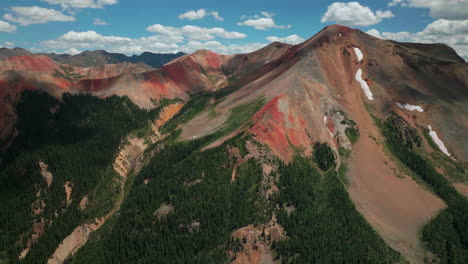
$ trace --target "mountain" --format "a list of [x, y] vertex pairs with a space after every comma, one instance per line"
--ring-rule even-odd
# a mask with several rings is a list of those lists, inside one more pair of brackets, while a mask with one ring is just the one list
[[135, 63], [142, 62], [146, 64], [156, 68], [161, 66], [176, 58], [183, 56], [186, 53], [180, 52], [173, 54], [159, 54], [148, 52], [143, 52], [142, 54], [138, 55], [133, 55], [129, 58], [131, 63]]
[[[1, 128], [4, 152], [1, 157], [0, 184], [1, 213], [0, 218], [0, 257], [14, 263], [226, 263], [466, 263], [468, 259], [468, 140], [465, 134], [468, 129], [468, 65], [450, 47], [440, 44], [402, 43], [378, 39], [356, 29], [333, 24], [302, 43], [295, 46], [276, 42], [250, 54], [222, 55], [203, 50], [177, 57], [159, 68], [120, 74], [115, 70], [108, 76], [98, 74], [106, 65], [85, 68], [91, 78], [76, 77], [81, 68], [63, 69], [63, 61], [39, 55], [0, 61]], [[99, 53], [87, 57], [91, 61], [102, 61]]]
[[24, 49], [20, 48], [15, 48], [11, 49], [7, 48], [0, 48], [0, 59], [2, 60], [13, 56], [24, 55], [31, 55], [32, 53]]
[[123, 54], [117, 53], [109, 53], [103, 50], [95, 50], [93, 51], [87, 51], [80, 53], [76, 55], [62, 54], [56, 54], [52, 53], [42, 54], [47, 56], [60, 63], [67, 64], [78, 67], [87, 67], [100, 65], [107, 64], [115, 64], [125, 62], [137, 63], [141, 62], [151, 66], [155, 68], [159, 67], [172, 60], [185, 54], [181, 52], [174, 54], [158, 54], [149, 52], [145, 52], [140, 55], [136, 55], [128, 56]]

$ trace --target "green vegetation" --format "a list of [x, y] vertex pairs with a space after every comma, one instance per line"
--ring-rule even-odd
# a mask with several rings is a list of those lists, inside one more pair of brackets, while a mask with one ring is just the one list
[[154, 102], [154, 99], [150, 99], [159, 107], [162, 108], [169, 105], [177, 103], [182, 103], [183, 101], [179, 98], [170, 99], [166, 98], [160, 98], [159, 102], [157, 103]]
[[[8, 152], [3, 155], [0, 173], [0, 230], [0, 249], [5, 250], [12, 263], [17, 263], [19, 252], [23, 249], [28, 238], [34, 222], [43, 217], [52, 223], [46, 232], [32, 248], [24, 261], [28, 263], [45, 263], [58, 245], [78, 224], [88, 219], [101, 216], [108, 212], [116, 198], [113, 186], [116, 175], [111, 166], [123, 138], [134, 129], [144, 126], [149, 120], [154, 118], [154, 113], [140, 109], [127, 98], [114, 96], [103, 99], [87, 95], [74, 95], [64, 94], [61, 102], [43, 92], [24, 91], [17, 107], [19, 121], [17, 125], [19, 133]], [[40, 173], [39, 161], [46, 163], [53, 176], [52, 185], [48, 188]], [[31, 215], [31, 204], [37, 200], [43, 200], [46, 206], [40, 215]], [[72, 185], [72, 204], [66, 208], [64, 185], [65, 181], [70, 181]], [[78, 204], [86, 194], [91, 204], [82, 212], [78, 210]], [[18, 243], [20, 237], [24, 238]], [[39, 190], [40, 194], [36, 197]]]
[[79, 80], [77, 79], [82, 79], [84, 76], [81, 75], [73, 72], [73, 67], [69, 66], [68, 67], [61, 64], [60, 69], [63, 71], [61, 72], [57, 70], [55, 72], [53, 75], [56, 77], [68, 78], [69, 79], [74, 79]]
[[351, 154], [351, 150], [347, 149], [343, 147], [339, 147], [338, 150], [340, 157], [345, 158], [343, 159], [347, 159]]
[[[126, 195], [119, 212], [108, 219], [101, 229], [91, 234], [89, 241], [66, 263], [70, 264], [139, 263], [229, 263], [227, 250], [240, 248], [239, 242], [230, 237], [236, 229], [252, 224], [258, 226], [268, 223], [275, 212], [288, 237], [271, 245], [284, 263], [400, 263], [404, 261], [400, 255], [387, 246], [356, 209], [346, 190], [346, 166], [342, 165], [336, 172], [336, 155], [327, 143], [314, 143], [313, 158], [296, 157], [287, 165], [275, 160], [269, 161], [279, 168], [266, 179], [259, 163], [253, 158], [241, 163], [228, 153], [228, 146], [238, 148], [242, 157], [247, 156], [246, 140], [254, 141], [251, 136], [240, 133], [218, 147], [201, 151], [207, 144], [244, 126], [264, 104], [264, 100], [256, 100], [233, 108], [225, 125], [212, 135], [188, 141], [176, 141], [178, 127], [213, 106], [209, 103], [228, 91], [195, 95], [173, 119], [162, 128], [170, 137], [149, 147], [147, 165], [138, 173], [130, 173], [125, 189]], [[45, 263], [62, 240], [78, 225], [108, 213], [115, 203], [121, 186], [116, 182], [119, 177], [111, 166], [120, 147], [128, 134], [144, 137], [149, 133], [149, 122], [155, 119], [161, 108], [178, 100], [161, 100], [157, 109], [151, 111], [141, 110], [127, 98], [114, 96], [102, 99], [86, 95], [64, 95], [62, 102], [44, 93], [26, 91], [18, 105], [18, 135], [8, 152], [1, 156], [0, 184], [0, 262], [19, 263], [18, 256], [30, 236], [33, 223], [43, 217], [51, 224], [27, 255], [24, 263]], [[435, 170], [430, 162], [416, 153], [421, 142], [417, 134], [394, 115], [383, 122], [376, 118], [391, 153], [428, 184], [433, 191], [447, 202], [448, 207], [423, 228], [422, 237], [428, 248], [439, 257], [441, 263], [468, 263], [468, 201], [457, 193], [446, 179]], [[48, 169], [53, 175], [52, 185], [48, 188], [40, 173], [39, 160], [49, 165]], [[72, 183], [72, 204], [66, 207], [63, 184], [67, 181]], [[354, 144], [360, 134], [351, 119], [346, 134]], [[42, 199], [46, 205], [43, 212], [36, 216], [31, 214], [31, 204]], [[267, 198], [265, 181], [273, 181], [280, 190]], [[78, 210], [78, 204], [86, 194], [89, 200], [85, 211]], [[161, 218], [158, 212], [163, 204], [173, 209]], [[350, 155], [350, 151], [340, 147], [339, 154], [344, 160]], [[464, 166], [453, 166], [460, 174], [464, 173]]]
[[7, 254], [5, 253], [7, 252], [1, 251], [0, 252], [0, 264], [7, 264], [9, 263]]
[[287, 165], [282, 164], [279, 169], [280, 178], [278, 186], [281, 191], [278, 200], [281, 205], [293, 206], [297, 208], [288, 216], [286, 209], [281, 209], [278, 214], [278, 221], [286, 230], [288, 238], [277, 243], [273, 246], [282, 258], [283, 263], [392, 263], [403, 262], [402, 258], [385, 244], [385, 243], [369, 225], [355, 208], [345, 188], [337, 176], [335, 171], [329, 171], [322, 176], [315, 168], [311, 160], [301, 157], [296, 157], [291, 164]]
[[431, 153], [431, 159], [438, 165], [442, 167], [444, 171], [444, 175], [448, 176], [451, 179], [457, 182], [463, 182], [468, 181], [468, 175], [465, 170], [468, 169], [468, 164], [463, 164], [457, 161], [455, 161], [451, 158], [442, 153], [429, 134], [429, 130], [424, 128], [423, 133], [424, 137], [430, 146], [436, 152]]
[[429, 130], [427, 129], [423, 129], [423, 134], [426, 140], [432, 149], [433, 149], [440, 152], [440, 149], [439, 148], [435, 143], [429, 134]]
[[345, 129], [345, 133], [348, 138], [352, 144], [355, 144], [357, 141], [360, 135], [359, 131], [354, 127], [348, 127]]
[[327, 171], [334, 168], [336, 164], [335, 163], [335, 155], [331, 148], [329, 147], [327, 143], [323, 143], [317, 142], [315, 143], [314, 144], [314, 160], [317, 164], [320, 169], [324, 171]]
[[192, 96], [190, 101], [182, 107], [178, 114], [175, 115], [167, 124], [162, 127], [162, 132], [165, 133], [171, 132], [176, 130], [179, 125], [187, 122], [194, 118], [198, 114], [205, 110], [208, 103], [211, 97], [210, 94], [201, 93]]
[[[216, 98], [217, 94], [216, 92], [208, 95], [208, 93], [195, 95], [179, 112], [174, 118], [161, 128], [162, 132], [167, 133], [171, 132], [172, 138], [176, 138], [178, 136], [177, 129], [178, 131], [178, 126], [189, 121], [202, 112], [207, 109], [210, 100]], [[213, 140], [233, 132], [244, 125], [264, 104], [264, 99], [258, 99], [236, 107], [232, 109], [227, 120], [220, 129], [213, 134], [211, 138]], [[216, 116], [216, 112], [214, 110], [214, 105], [211, 105], [210, 114], [212, 117]]]
[[246, 123], [255, 113], [259, 111], [264, 104], [264, 100], [258, 99], [248, 103], [238, 106], [232, 109], [228, 119], [225, 123], [223, 127], [217, 132], [218, 134], [225, 135], [230, 133], [241, 127], [246, 124]]
[[[146, 167], [136, 176], [135, 183], [121, 209], [120, 216], [116, 218], [111, 233], [103, 234], [98, 241], [93, 241], [93, 247], [89, 246], [81, 250], [69, 263], [133, 263], [152, 263], [156, 261], [162, 263], [223, 263], [227, 261], [226, 253], [232, 232], [236, 229], [247, 225], [264, 223], [271, 214], [273, 209], [272, 205], [263, 199], [260, 193], [262, 174], [261, 167], [252, 159], [239, 165], [235, 182], [230, 183], [234, 161], [228, 154], [225, 145], [199, 153], [200, 148], [212, 139], [208, 137], [191, 141], [177, 142], [167, 142], [167, 146], [159, 151]], [[157, 219], [155, 212], [163, 203], [172, 205], [175, 209], [164, 218]], [[148, 183], [144, 185], [144, 179], [151, 179]]]
[[413, 142], [406, 140], [399, 127], [395, 125], [403, 121], [395, 115], [390, 115], [381, 126], [382, 133], [386, 139], [386, 143], [391, 152], [403, 162], [407, 166], [422, 178], [434, 191], [439, 196], [447, 203], [448, 208], [443, 210], [440, 214], [430, 221], [422, 230], [422, 237], [425, 242], [428, 249], [437, 255], [440, 259], [440, 263], [468, 263], [468, 230], [467, 226], [468, 220], [468, 200], [457, 192], [446, 178], [437, 172], [430, 161], [417, 154], [413, 149]]

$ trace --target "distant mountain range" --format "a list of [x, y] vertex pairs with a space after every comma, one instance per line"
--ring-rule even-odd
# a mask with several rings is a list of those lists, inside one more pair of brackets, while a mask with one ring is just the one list
[[186, 55], [145, 53], [132, 57], [103, 51], [87, 51], [77, 55], [36, 54], [17, 48], [0, 50], [0, 78], [0, 263], [97, 264], [122, 263], [223, 263], [240, 264], [263, 263], [433, 263], [468, 263], [468, 64], [449, 46], [442, 44], [401, 43], [377, 38], [359, 30], [331, 24], [302, 43], [295, 45], [274, 42], [252, 53], [227, 55], [201, 50]]
[[[174, 59], [186, 54], [182, 52], [163, 54], [149, 52], [145, 52], [140, 55], [136, 55], [128, 56], [124, 54], [116, 53], [112, 53], [102, 50], [96, 50], [92, 51], [85, 51], [76, 55], [48, 53], [38, 53], [38, 54], [47, 56], [60, 63], [78, 67], [89, 67], [106, 64], [115, 64], [124, 62], [137, 63], [144, 63], [155, 68], [159, 67]], [[33, 55], [30, 51], [20, 48], [15, 48], [11, 49], [5, 48], [0, 48], [0, 59], [2, 60], [13, 56], [24, 55]]]

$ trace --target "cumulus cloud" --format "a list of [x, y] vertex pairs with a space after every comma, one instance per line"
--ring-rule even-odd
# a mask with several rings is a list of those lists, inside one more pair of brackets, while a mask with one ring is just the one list
[[468, 19], [468, 1], [464, 0], [393, 0], [387, 5], [392, 6], [403, 6], [417, 8], [430, 8], [430, 15], [434, 18], [438, 19], [442, 19], [459, 20]]
[[168, 36], [155, 36], [136, 38], [132, 38], [116, 36], [108, 36], [102, 35], [94, 31], [90, 31], [80, 32], [70, 31], [56, 39], [42, 42], [41, 45], [48, 50], [62, 50], [62, 52], [71, 54], [71, 52], [79, 49], [83, 50], [100, 49], [104, 49], [110, 52], [115, 52], [129, 54], [139, 54], [145, 51], [148, 51], [160, 53], [171, 53], [180, 50], [179, 46], [175, 42], [184, 41], [181, 38]]
[[[237, 23], [237, 25], [244, 26], [250, 26], [258, 30], [267, 30], [272, 28], [276, 28], [281, 29], [291, 28], [291, 25], [277, 25], [274, 20], [273, 18], [274, 14], [264, 11], [260, 15], [256, 15], [252, 18]], [[241, 19], [245, 19], [247, 17], [243, 16], [242, 15]]]
[[243, 33], [226, 31], [225, 29], [217, 27], [213, 28], [207, 28], [189, 25], [179, 28], [167, 26], [164, 26], [160, 24], [155, 24], [147, 27], [147, 31], [163, 35], [177, 37], [187, 38], [191, 40], [211, 40], [218, 37], [229, 39], [244, 39], [247, 35]]
[[217, 11], [208, 11], [204, 9], [200, 9], [198, 10], [191, 10], [179, 15], [178, 18], [182, 20], [186, 19], [187, 20], [198, 20], [202, 19], [206, 16], [211, 16], [215, 19], [219, 21], [223, 21], [224, 20], [219, 14]]
[[5, 21], [0, 20], [0, 32], [12, 32], [16, 31], [16, 26], [13, 25]]
[[388, 5], [389, 7], [394, 6], [403, 5], [405, 6], [406, 4], [404, 0], [392, 0], [392, 1], [388, 3]]
[[268, 44], [262, 43], [255, 43], [239, 44], [235, 44], [225, 45], [217, 41], [209, 41], [205, 42], [195, 41], [188, 41], [185, 45], [181, 46], [181, 51], [188, 53], [191, 53], [197, 50], [204, 49], [212, 51], [217, 53], [224, 54], [240, 54], [252, 52], [262, 48]]
[[93, 24], [96, 25], [109, 25], [109, 23], [107, 23], [107, 22], [100, 19], [101, 18], [96, 18], [93, 20]]
[[74, 55], [81, 53], [80, 51], [74, 48], [70, 48], [70, 49], [64, 51], [63, 53], [67, 54]]
[[14, 47], [15, 44], [13, 42], [9, 42], [7, 41], [5, 42], [4, 42], [2, 46], [5, 47], [10, 48]]
[[368, 30], [366, 33], [375, 37], [380, 38], [382, 38], [380, 39], [384, 38], [380, 33], [379, 31], [373, 28], [373, 29]]
[[302, 43], [305, 39], [295, 34], [283, 38], [275, 36], [271, 36], [266, 38], [268, 41], [273, 42], [277, 41], [279, 42], [291, 44], [297, 44]]
[[396, 40], [397, 41], [404, 41], [424, 43], [444, 43], [455, 49], [459, 55], [465, 59], [468, 59], [468, 20], [451, 20], [439, 19], [427, 25], [425, 29], [419, 32], [413, 33], [404, 31], [400, 32], [380, 32], [375, 29], [370, 29], [367, 33], [380, 38]]
[[73, 54], [81, 50], [104, 49], [110, 52], [114, 52], [128, 54], [140, 54], [146, 51], [158, 53], [173, 53], [181, 51], [190, 53], [200, 49], [207, 49], [218, 53], [227, 54], [248, 53], [264, 47], [265, 43], [232, 44], [226, 45], [214, 40], [202, 41], [204, 40], [189, 39], [184, 43], [180, 43], [185, 40], [183, 36], [177, 35], [156, 35], [148, 37], [134, 38], [115, 36], [105, 36], [93, 31], [79, 32], [71, 31], [55, 39], [42, 42], [41, 45], [45, 49], [42, 51], [59, 51], [63, 53]]
[[42, 0], [40, 1], [45, 2], [52, 5], [60, 5], [61, 7], [65, 9], [78, 8], [78, 9], [85, 8], [102, 8], [106, 5], [113, 5], [118, 3], [118, 1], [116, 0]]
[[2, 17], [6, 20], [25, 26], [32, 24], [42, 24], [47, 23], [51, 21], [75, 21], [75, 17], [67, 15], [59, 11], [52, 9], [44, 8], [36, 6], [28, 7], [22, 7], [16, 6], [10, 8], [11, 13], [7, 13]]
[[368, 6], [363, 6], [357, 2], [342, 3], [344, 2], [336, 2], [328, 6], [326, 13], [322, 16], [321, 21], [322, 23], [329, 22], [335, 22], [339, 24], [350, 26], [368, 26], [373, 25], [379, 23], [386, 18], [391, 18], [395, 15], [390, 11], [383, 11], [379, 10], [374, 13]]

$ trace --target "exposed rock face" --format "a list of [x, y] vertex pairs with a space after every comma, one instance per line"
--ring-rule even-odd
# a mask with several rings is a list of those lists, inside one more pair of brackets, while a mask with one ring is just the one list
[[173, 205], [165, 203], [162, 203], [160, 207], [155, 211], [154, 215], [158, 221], [164, 218], [169, 214], [175, 210], [173, 209], [175, 209]]
[[183, 106], [183, 104], [181, 103], [174, 103], [176, 104], [171, 104], [167, 106], [162, 109], [159, 115], [159, 117], [156, 121], [155, 124], [157, 127], [161, 127], [163, 125], [168, 121], [175, 115], [178, 113]]
[[66, 181], [63, 186], [65, 190], [66, 196], [66, 207], [67, 207], [71, 204], [72, 200], [71, 198], [72, 192], [72, 186], [71, 182], [67, 181]]
[[266, 226], [256, 227], [251, 225], [238, 229], [232, 234], [232, 238], [236, 241], [237, 245], [229, 252], [229, 254], [233, 260], [231, 263], [236, 264], [246, 264], [281, 263], [281, 259], [274, 260], [275, 258], [275, 253], [271, 249], [271, 244], [286, 238], [283, 227], [277, 223], [272, 221]]
[[40, 168], [40, 173], [43, 177], [45, 182], [46, 182], [48, 188], [52, 184], [53, 178], [53, 177], [52, 173], [48, 171], [48, 165], [41, 161], [39, 161], [38, 164]]
[[98, 229], [104, 224], [105, 220], [104, 217], [100, 219], [96, 219], [94, 223], [88, 224], [84, 224], [79, 226], [68, 236], [63, 240], [59, 246], [55, 251], [52, 257], [48, 260], [47, 264], [60, 264], [64, 262], [68, 257], [73, 255], [86, 243], [88, 239], [90, 234], [94, 231]]
[[127, 140], [128, 143], [123, 146], [120, 151], [113, 165], [114, 170], [124, 179], [130, 171], [134, 168], [137, 159], [147, 146], [144, 141], [144, 139], [133, 137], [128, 137]]
[[[440, 199], [420, 186], [388, 156], [382, 144], [383, 140], [373, 118], [384, 118], [393, 112], [419, 132], [430, 125], [444, 145], [445, 151], [460, 161], [468, 161], [468, 139], [465, 134], [468, 129], [468, 65], [450, 50], [439, 45], [414, 45], [377, 39], [358, 30], [336, 25], [327, 27], [304, 43], [294, 46], [278, 43], [274, 43], [256, 52], [238, 55], [221, 55], [206, 51], [199, 51], [173, 60], [160, 68], [148, 71], [136, 65], [106, 66], [91, 71], [76, 68], [66, 68], [46, 57], [30, 56], [8, 59], [0, 64], [0, 99], [0, 133], [0, 139], [8, 139], [14, 130], [14, 105], [18, 102], [21, 91], [41, 89], [59, 98], [63, 92], [88, 92], [96, 96], [125, 95], [142, 108], [155, 108], [161, 98], [173, 99], [178, 98], [185, 103], [192, 95], [203, 92], [213, 92], [225, 88], [226, 94], [218, 102], [214, 95], [203, 112], [181, 126], [181, 139], [193, 139], [216, 132], [225, 125], [234, 110], [262, 98], [265, 104], [234, 132], [221, 138], [203, 149], [218, 145], [244, 131], [266, 146], [274, 155], [287, 163], [291, 161], [298, 149], [306, 155], [312, 155], [314, 142], [327, 142], [337, 154], [340, 148], [352, 149], [347, 177], [349, 182], [348, 191], [358, 210], [391, 247], [403, 254], [412, 262], [420, 262], [426, 253], [420, 242], [418, 229], [446, 205]], [[124, 144], [113, 165], [124, 183], [128, 173], [139, 166], [138, 156], [146, 147], [145, 140], [129, 137], [128, 144]], [[232, 235], [245, 241], [241, 254], [235, 256], [236, 261], [258, 263], [268, 249], [267, 244], [256, 245], [259, 235], [257, 227], [247, 226]], [[183, 103], [174, 103], [162, 109], [160, 118], [152, 124], [153, 142], [161, 138], [158, 128], [182, 109]], [[71, 256], [79, 243], [85, 243], [92, 229], [101, 225], [80, 226], [76, 232], [80, 238], [69, 238], [78, 242], [61, 250], [52, 259], [63, 260], [62, 256]], [[343, 135], [348, 125], [343, 123], [345, 116], [354, 121], [359, 129], [360, 137], [354, 145]], [[203, 223], [182, 223], [179, 229], [194, 232], [203, 227]], [[418, 106], [424, 111], [411, 111], [412, 107], [402, 107], [394, 102], [410, 102], [412, 106]], [[266, 175], [275, 170], [262, 163]], [[237, 170], [233, 169], [231, 180], [235, 183]], [[466, 192], [464, 185], [457, 184], [458, 191]], [[239, 160], [246, 160], [254, 156], [250, 150], [248, 155]], [[49, 174], [43, 173], [44, 178], [50, 186]], [[270, 194], [277, 189], [270, 181]], [[239, 155], [230, 149], [233, 156]]]
[[80, 202], [78, 207], [80, 211], [84, 211], [86, 208], [88, 201], [88, 196], [86, 196], [88, 195], [84, 196]]
[[[128, 137], [126, 144], [123, 145], [113, 165], [115, 171], [119, 174], [121, 178], [116, 180], [120, 185], [120, 192], [112, 210], [105, 215], [98, 219], [95, 219], [93, 223], [88, 223], [82, 224], [75, 228], [74, 231], [63, 240], [48, 261], [48, 264], [61, 264], [68, 258], [76, 253], [80, 248], [86, 244], [91, 233], [97, 230], [105, 223], [107, 219], [113, 215], [119, 210], [124, 198], [124, 189], [128, 173], [132, 171], [136, 166], [138, 159], [147, 146], [142, 138]], [[87, 199], [86, 196], [80, 203], [80, 209], [85, 207]], [[66, 182], [64, 186], [66, 191], [69, 185], [70, 183]], [[67, 191], [67, 207], [69, 204], [69, 195]], [[70, 193], [71, 194], [71, 187], [68, 188]]]

